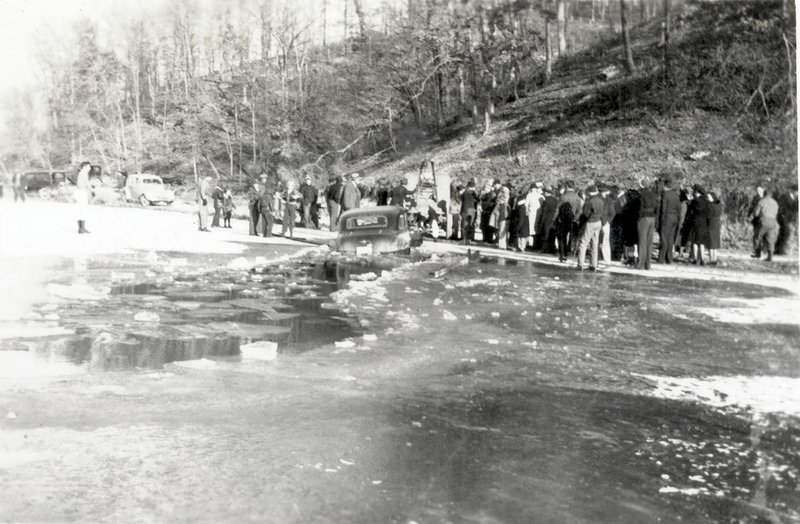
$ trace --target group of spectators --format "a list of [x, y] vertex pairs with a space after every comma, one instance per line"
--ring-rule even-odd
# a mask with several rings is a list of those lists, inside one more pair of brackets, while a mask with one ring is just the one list
[[[530, 250], [556, 254], [563, 263], [575, 255], [578, 269], [585, 269], [586, 249], [592, 249], [588, 269], [597, 270], [600, 255], [606, 264], [615, 259], [639, 269], [650, 269], [655, 232], [659, 237], [657, 262], [669, 264], [677, 258], [685, 258], [692, 264], [716, 266], [721, 242], [721, 227], [723, 205], [718, 194], [698, 184], [679, 188], [671, 177], [665, 176], [654, 180], [640, 179], [635, 187], [627, 188], [596, 183], [578, 191], [571, 180], [552, 188], [538, 182], [516, 190], [496, 179], [479, 193], [474, 180], [465, 187], [459, 186], [451, 206], [454, 222], [452, 239], [459, 239], [465, 244], [475, 241], [478, 229], [483, 241], [503, 249]], [[754, 226], [753, 256], [760, 258], [764, 251], [771, 262], [779, 237], [785, 246], [793, 242], [797, 221], [797, 184], [792, 186], [776, 200], [769, 189], [760, 184], [750, 206], [750, 218]]]
[[[289, 180], [282, 184], [271, 182], [266, 175], [262, 175], [259, 182], [252, 183], [247, 194], [250, 219], [250, 235], [262, 234], [270, 238], [276, 218], [281, 222], [281, 235], [293, 237], [295, 224], [300, 216], [301, 227], [309, 229], [320, 229], [320, 210], [322, 201], [326, 202], [329, 219], [329, 227], [332, 232], [336, 230], [339, 216], [343, 212], [360, 206], [362, 192], [357, 183], [359, 176], [357, 172], [346, 176], [338, 176], [331, 180], [330, 184], [323, 190], [316, 187], [309, 175], [305, 176], [304, 182], [296, 189], [294, 180]], [[227, 228], [229, 224], [230, 213], [225, 211]], [[224, 202], [221, 208], [226, 209]], [[217, 205], [215, 197], [215, 210]]]

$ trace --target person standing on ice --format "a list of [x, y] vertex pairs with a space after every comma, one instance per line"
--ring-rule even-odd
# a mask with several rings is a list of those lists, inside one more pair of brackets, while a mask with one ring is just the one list
[[220, 227], [220, 219], [224, 197], [224, 192], [221, 187], [217, 184], [214, 189], [212, 193], [212, 198], [214, 211], [214, 215], [212, 220], [211, 227]]
[[198, 188], [199, 212], [199, 231], [205, 232], [209, 232], [208, 225], [208, 210], [207, 206], [208, 202], [208, 198], [211, 180], [211, 176], [207, 176], [202, 179]]
[[86, 228], [86, 218], [88, 211], [90, 186], [89, 183], [89, 174], [91, 167], [89, 162], [83, 161], [80, 166], [76, 181], [76, 189], [74, 193], [74, 197], [76, 204], [78, 231], [79, 234], [88, 234], [89, 232]]

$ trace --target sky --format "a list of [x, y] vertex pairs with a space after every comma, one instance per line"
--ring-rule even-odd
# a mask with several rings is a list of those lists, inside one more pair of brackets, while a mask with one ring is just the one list
[[84, 17], [95, 19], [98, 13], [111, 3], [107, 0], [0, 0], [0, 75], [0, 93], [10, 88], [27, 86], [35, 80], [34, 56], [36, 35], [44, 33], [63, 30], [72, 22]]

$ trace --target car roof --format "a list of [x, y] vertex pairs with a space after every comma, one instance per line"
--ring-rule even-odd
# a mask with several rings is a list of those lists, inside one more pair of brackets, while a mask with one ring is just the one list
[[390, 217], [394, 217], [405, 213], [405, 209], [397, 206], [373, 206], [375, 207], [360, 208], [349, 210], [341, 214], [341, 217], [345, 218], [361, 216], [376, 215], [382, 215]]

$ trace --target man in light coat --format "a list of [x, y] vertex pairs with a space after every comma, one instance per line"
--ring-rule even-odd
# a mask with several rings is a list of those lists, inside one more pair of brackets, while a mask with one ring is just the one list
[[357, 181], [359, 177], [359, 173], [353, 173], [348, 181], [344, 186], [341, 201], [341, 209], [342, 213], [351, 209], [355, 209], [360, 207], [361, 194], [357, 185]]

